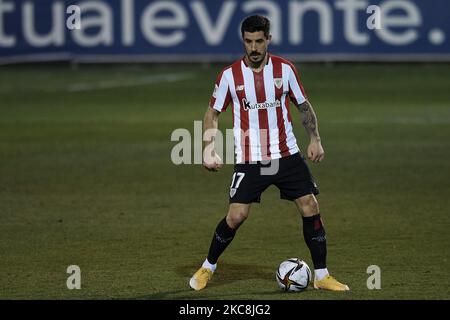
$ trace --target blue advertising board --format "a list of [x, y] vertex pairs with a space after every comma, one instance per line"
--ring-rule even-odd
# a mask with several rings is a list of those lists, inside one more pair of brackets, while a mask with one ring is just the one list
[[0, 63], [47, 60], [71, 60], [96, 62], [131, 61], [226, 61], [241, 55], [243, 50], [240, 33], [240, 23], [247, 15], [262, 14], [270, 18], [272, 35], [271, 52], [302, 61], [345, 60], [417, 60], [432, 61], [443, 60], [450, 61], [450, 0], [294, 0], [278, 1], [272, 0], [252, 1], [224, 0], [93, 0], [75, 1], [53, 0], [0, 0]]

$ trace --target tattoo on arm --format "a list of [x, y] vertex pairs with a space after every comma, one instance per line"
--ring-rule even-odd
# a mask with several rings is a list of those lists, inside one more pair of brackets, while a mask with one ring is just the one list
[[308, 101], [305, 101], [305, 102], [297, 106], [301, 114], [302, 118], [302, 123], [311, 138], [319, 138], [317, 119], [316, 115], [311, 105]]

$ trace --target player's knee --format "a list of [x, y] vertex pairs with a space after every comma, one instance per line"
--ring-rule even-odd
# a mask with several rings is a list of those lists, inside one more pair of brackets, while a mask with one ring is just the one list
[[230, 228], [235, 229], [239, 228], [240, 225], [247, 219], [248, 215], [248, 210], [245, 209], [240, 207], [230, 207], [230, 209], [227, 216], [227, 222], [230, 227]]
[[238, 229], [241, 224], [246, 220], [247, 216], [245, 213], [241, 212], [232, 212], [234, 213], [229, 214], [227, 218], [227, 222], [232, 229]]
[[311, 195], [301, 198], [300, 202], [304, 217], [305, 216], [311, 216], [319, 213], [319, 205], [317, 200], [314, 195]]

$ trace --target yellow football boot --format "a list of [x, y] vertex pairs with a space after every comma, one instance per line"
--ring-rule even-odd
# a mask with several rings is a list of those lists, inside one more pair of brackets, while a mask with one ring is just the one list
[[201, 267], [191, 278], [189, 283], [191, 288], [198, 291], [204, 288], [212, 277], [213, 273], [211, 269], [207, 268]]
[[315, 289], [319, 289], [335, 291], [346, 291], [350, 290], [348, 286], [337, 281], [336, 279], [329, 275], [327, 275], [321, 280], [314, 280], [314, 287]]

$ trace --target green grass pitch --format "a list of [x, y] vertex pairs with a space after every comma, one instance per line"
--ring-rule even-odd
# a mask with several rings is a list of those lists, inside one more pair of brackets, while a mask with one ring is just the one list
[[[278, 290], [274, 274], [279, 263], [286, 258], [301, 257], [313, 266], [300, 229], [300, 218], [293, 204], [279, 199], [277, 188], [271, 187], [263, 195], [261, 205], [253, 205], [250, 216], [220, 260], [218, 269], [209, 287], [198, 293], [189, 289], [188, 280], [205, 258], [215, 226], [226, 213], [232, 165], [227, 165], [218, 173], [207, 172], [199, 165], [173, 165], [170, 160], [171, 149], [176, 143], [169, 140], [175, 128], [186, 128], [193, 133], [193, 122], [202, 118], [213, 89], [213, 82], [222, 66], [84, 66], [75, 70], [65, 67], [3, 67], [0, 74], [0, 299], [314, 299], [450, 299], [450, 293], [450, 208], [450, 65], [425, 65], [343, 64], [334, 66], [307, 64], [299, 67], [305, 88], [317, 113], [327, 159], [321, 165], [310, 165], [321, 191], [318, 198], [328, 237], [328, 266], [333, 275], [350, 286], [351, 291], [344, 293], [319, 292], [311, 288], [301, 293], [286, 294]], [[78, 265], [81, 269], [81, 290], [67, 290], [68, 265]], [[381, 290], [369, 290], [366, 285], [370, 264], [381, 267]], [[305, 150], [307, 140], [297, 111], [293, 109], [296, 135], [301, 149]], [[219, 119], [222, 130], [231, 126], [231, 113], [230, 109]]]

